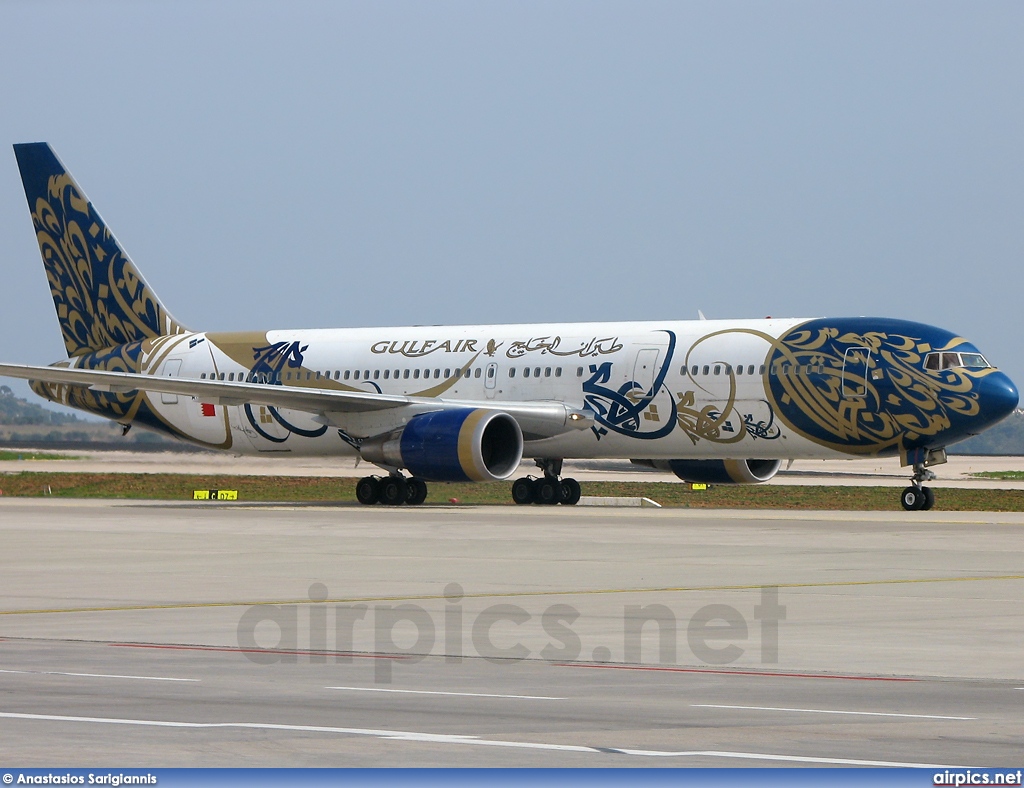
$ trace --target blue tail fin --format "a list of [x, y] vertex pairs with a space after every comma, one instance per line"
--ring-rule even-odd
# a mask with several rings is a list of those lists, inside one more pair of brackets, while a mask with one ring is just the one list
[[33, 224], [68, 354], [72, 357], [139, 340], [187, 331], [168, 312], [148, 285], [80, 188], [46, 142], [14, 145]]

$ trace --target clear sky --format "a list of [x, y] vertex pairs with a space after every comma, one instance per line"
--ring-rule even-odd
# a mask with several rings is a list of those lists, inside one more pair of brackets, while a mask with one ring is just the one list
[[50, 364], [64, 353], [10, 144], [50, 141], [175, 317], [193, 328], [213, 330], [456, 323], [696, 318], [698, 308], [710, 317], [880, 315], [918, 320], [959, 331], [1024, 386], [1021, 304], [1024, 285], [1024, 2], [683, 2], [480, 2], [258, 2], [238, 0], [191, 2], [0, 2], [0, 245], [4, 273], [0, 314], [1, 360]]

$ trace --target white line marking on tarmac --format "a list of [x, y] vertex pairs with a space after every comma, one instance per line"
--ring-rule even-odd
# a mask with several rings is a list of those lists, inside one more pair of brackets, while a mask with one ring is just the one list
[[460, 692], [438, 691], [427, 691], [403, 689], [333, 686], [325, 689], [349, 691], [378, 692], [433, 695], [476, 697], [545, 700], [566, 700], [566, 698], [545, 696], [538, 696]]
[[815, 709], [767, 707], [711, 704], [691, 704], [692, 707], [703, 708], [774, 711], [848, 715], [907, 718], [928, 719], [954, 720], [965, 721], [976, 720], [976, 717], [967, 717], [936, 715], [926, 715], [899, 713], [867, 712], [861, 711]]
[[614, 754], [663, 757], [699, 757], [816, 763], [858, 766], [964, 769], [973, 767], [939, 764], [913, 763], [740, 752], [716, 751], [656, 751], [514, 741], [481, 739], [474, 735], [440, 734], [406, 731], [240, 722], [210, 723], [50, 715], [0, 712], [0, 718], [79, 723], [92, 723], [194, 729], [233, 728], [343, 734], [374, 737], [388, 740], [488, 746], [601, 754]]
[[48, 675], [53, 675], [77, 677], [87, 677], [160, 681], [193, 682], [200, 682], [201, 679], [142, 676], [100, 674], [46, 671], [14, 670], [8, 670], [0, 669], [0, 673], [17, 674]]

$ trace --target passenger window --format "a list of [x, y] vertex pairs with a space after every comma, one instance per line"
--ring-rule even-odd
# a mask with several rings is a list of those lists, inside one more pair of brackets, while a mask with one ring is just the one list
[[[754, 365], [749, 365], [748, 368], [748, 375], [753, 375], [754, 373]], [[763, 372], [763, 366], [762, 368], [762, 374]]]
[[434, 369], [434, 378], [436, 379], [440, 377], [441, 370], [440, 369], [436, 369], [435, 371]]
[[708, 375], [710, 372], [710, 367], [706, 365], [705, 365], [702, 370], [704, 375]]
[[529, 367], [525, 368], [524, 367], [523, 377], [525, 378], [529, 378], [531, 373], [531, 371]]
[[577, 376], [578, 378], [583, 376], [584, 372], [584, 368], [582, 367], [578, 367], [577, 370]]
[[385, 370], [384, 373], [384, 379], [389, 379], [390, 377], [390, 370]]
[[463, 377], [466, 379], [470, 379], [472, 375], [472, 370], [468, 368], [464, 369], [464, 373]]
[[738, 375], [742, 375], [743, 373], [743, 369], [744, 369], [742, 365], [736, 367], [736, 374]]
[[444, 378], [447, 379], [451, 377], [451, 373], [450, 369], [446, 368], [444, 371]]
[[732, 369], [731, 365], [725, 365], [725, 374], [727, 375], [731, 375], [732, 373]]
[[698, 375], [699, 371], [698, 365], [694, 365], [691, 369], [691, 375], [694, 376]]
[[561, 369], [560, 367], [555, 369], [555, 377], [561, 377], [562, 373], [562, 367]]
[[403, 372], [403, 379], [409, 379], [410, 375], [410, 370], [406, 368]]
[[490, 378], [494, 378], [495, 374], [495, 368], [496, 367], [492, 366], [488, 368], [487, 373], [487, 377]]
[[510, 368], [509, 371], [509, 377], [514, 379], [516, 372], [515, 368]]
[[534, 376], [536, 377], [540, 377], [541, 375], [541, 369], [542, 368], [538, 367], [534, 369]]
[[350, 372], [349, 370], [345, 370], [343, 378], [345, 379], [343, 380], [349, 380], [350, 378]]
[[550, 377], [551, 375], [551, 368], [545, 368], [544, 372], [544, 376], [546, 377]]
[[721, 366], [719, 365], [715, 365], [714, 370], [714, 375], [719, 375], [721, 372]]
[[201, 373], [200, 379], [205, 379], [206, 377], [206, 373]]

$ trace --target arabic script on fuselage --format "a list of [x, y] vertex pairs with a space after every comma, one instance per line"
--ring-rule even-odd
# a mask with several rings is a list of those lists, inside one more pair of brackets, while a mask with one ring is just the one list
[[530, 352], [538, 352], [562, 357], [569, 356], [578, 356], [583, 358], [615, 353], [623, 348], [617, 337], [594, 338], [581, 342], [578, 347], [572, 347], [560, 348], [562, 340], [560, 336], [551, 337], [545, 336], [522, 341], [513, 342], [506, 352], [508, 358], [519, 358]]

